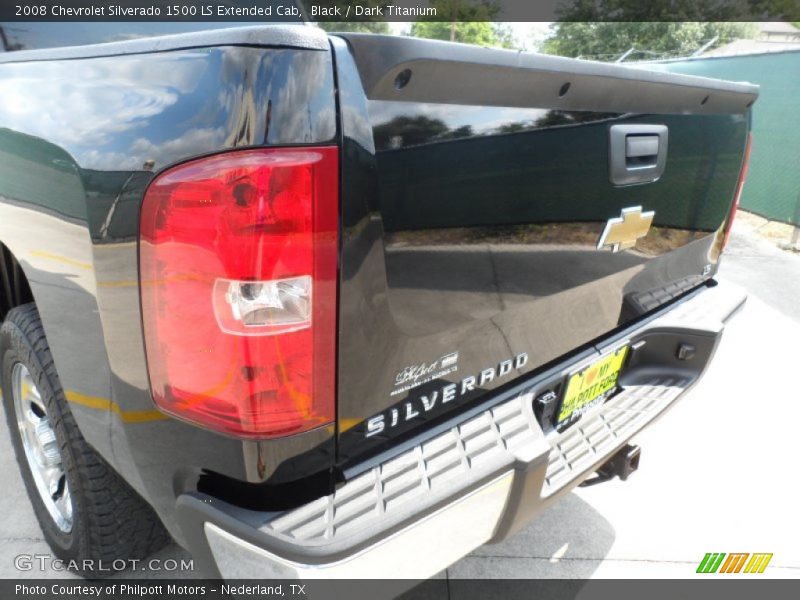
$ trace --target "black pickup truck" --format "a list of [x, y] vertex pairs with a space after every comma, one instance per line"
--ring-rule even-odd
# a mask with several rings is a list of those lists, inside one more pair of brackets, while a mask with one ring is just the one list
[[330, 35], [303, 23], [213, 29], [110, 42], [98, 23], [92, 40], [40, 35], [46, 48], [27, 48], [7, 33], [0, 59], [0, 371], [5, 414], [31, 504], [53, 551], [90, 577], [97, 562], [146, 556], [172, 539], [190, 551], [206, 575], [218, 577], [428, 577], [482, 544], [505, 539], [586, 478], [624, 477], [637, 466], [638, 454], [627, 442], [693, 385], [710, 362], [726, 321], [746, 298], [714, 278], [747, 169], [750, 112], [758, 87], [616, 65], [408, 38], [355, 34]]

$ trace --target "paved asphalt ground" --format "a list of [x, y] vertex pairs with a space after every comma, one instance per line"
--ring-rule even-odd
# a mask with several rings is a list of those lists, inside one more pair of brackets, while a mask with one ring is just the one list
[[[743, 225], [736, 228], [719, 276], [745, 287], [751, 295], [745, 307], [729, 324], [717, 355], [705, 377], [671, 412], [635, 440], [642, 448], [641, 469], [626, 482], [615, 481], [577, 490], [515, 537], [502, 544], [482, 547], [450, 568], [446, 574], [449, 578], [690, 578], [706, 552], [771, 552], [775, 556], [762, 577], [800, 578], [800, 546], [797, 513], [797, 457], [800, 419], [797, 360], [800, 353], [800, 257], [781, 250], [752, 234]], [[0, 578], [25, 576], [14, 569], [15, 555], [48, 552], [26, 497], [6, 435], [0, 436], [0, 473], [4, 481], [0, 512]], [[160, 558], [185, 558], [189, 555], [175, 546], [162, 551]], [[64, 577], [63, 572], [29, 572], [32, 577]], [[125, 573], [129, 576], [146, 577], [148, 573]]]

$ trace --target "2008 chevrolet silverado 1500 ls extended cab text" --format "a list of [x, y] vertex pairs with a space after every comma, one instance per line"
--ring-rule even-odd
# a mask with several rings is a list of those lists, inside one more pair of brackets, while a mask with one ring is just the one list
[[638, 463], [630, 438], [671, 406], [701, 376], [743, 295], [714, 279], [747, 168], [750, 112], [758, 87], [621, 66], [400, 37], [327, 33], [306, 24], [267, 24], [107, 43], [0, 52], [0, 293], [2, 389], [9, 430], [33, 508], [55, 554], [72, 560], [144, 557], [173, 537], [208, 575], [227, 577], [428, 577], [483, 543], [505, 539], [586, 478], [628, 474]]

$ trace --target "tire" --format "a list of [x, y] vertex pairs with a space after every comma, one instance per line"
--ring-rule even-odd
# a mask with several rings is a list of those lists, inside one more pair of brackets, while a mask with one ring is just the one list
[[87, 578], [100, 578], [111, 575], [122, 564], [119, 560], [142, 559], [168, 544], [169, 537], [152, 508], [141, 499], [84, 440], [74, 420], [60, 384], [35, 304], [27, 304], [11, 310], [0, 328], [0, 378], [2, 382], [3, 401], [13, 447], [30, 501], [45, 538], [56, 556]]

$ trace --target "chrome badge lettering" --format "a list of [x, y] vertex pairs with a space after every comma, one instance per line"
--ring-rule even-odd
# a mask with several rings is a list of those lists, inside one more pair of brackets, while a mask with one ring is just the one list
[[[463, 396], [488, 383], [508, 376], [514, 370], [519, 370], [528, 363], [528, 353], [522, 353], [511, 359], [502, 361], [498, 365], [484, 369], [477, 373], [467, 376], [456, 382], [443, 382], [441, 386], [424, 394], [413, 396], [379, 414], [372, 417], [366, 421], [366, 438], [374, 436], [413, 420], [444, 405], [460, 400]], [[429, 365], [418, 365], [425, 368], [418, 381], [406, 374], [408, 368], [398, 373], [398, 380], [420, 382], [403, 388], [407, 390], [440, 377], [441, 369], [447, 364], [444, 359], [452, 357], [448, 373], [455, 371], [458, 353], [453, 353]], [[391, 395], [399, 394], [402, 390], [394, 390]], [[421, 372], [415, 369], [414, 373]]]

